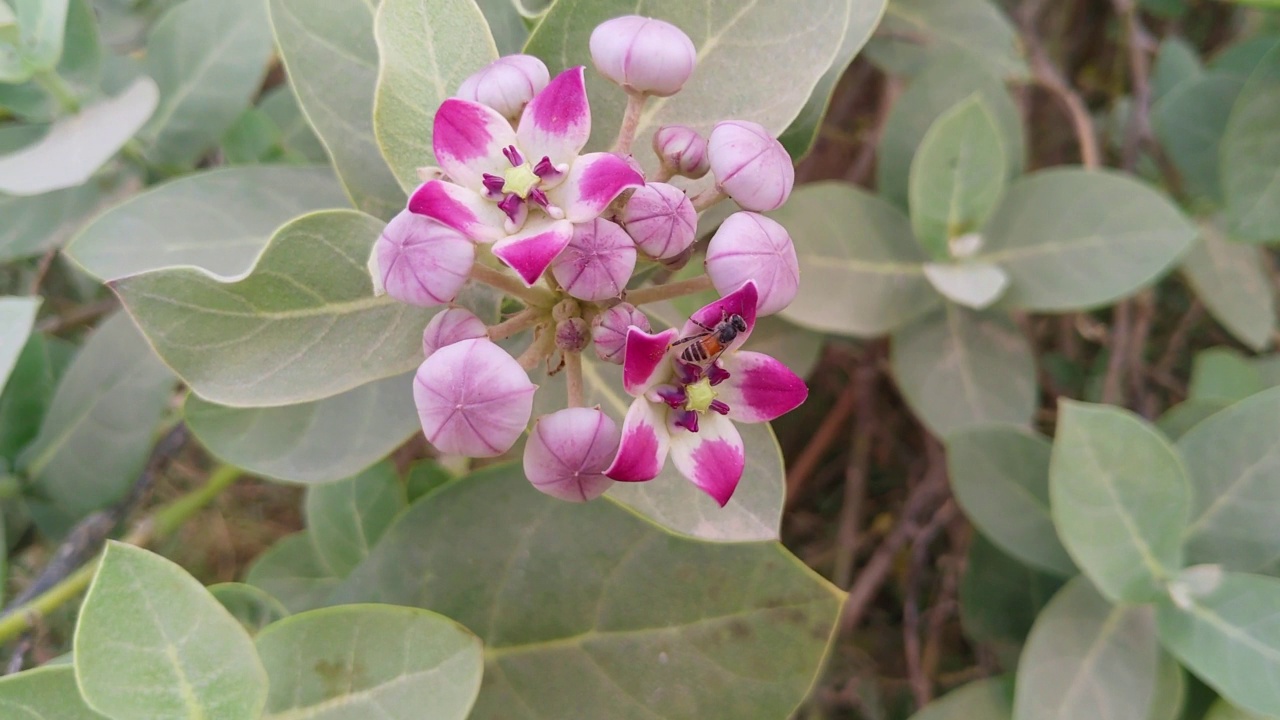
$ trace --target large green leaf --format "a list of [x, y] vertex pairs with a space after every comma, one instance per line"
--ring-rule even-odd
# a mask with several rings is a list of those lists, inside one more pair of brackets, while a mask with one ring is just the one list
[[330, 160], [324, 146], [316, 136], [302, 111], [292, 87], [288, 85], [283, 85], [265, 94], [258, 108], [281, 132], [281, 144], [287, 158], [296, 158], [310, 162], [326, 163]]
[[348, 605], [312, 611], [278, 622], [261, 633], [255, 642], [271, 681], [265, 720], [462, 720], [467, 717], [480, 688], [483, 665], [480, 639], [454, 621], [421, 609], [380, 605]]
[[392, 464], [386, 460], [353, 477], [336, 482], [308, 487], [305, 501], [306, 523], [321, 563], [335, 576], [344, 577], [365, 558], [407, 502], [404, 488]]
[[1191, 490], [1185, 467], [1176, 451], [1162, 435], [1133, 414], [1119, 408], [1062, 400], [1050, 468], [1050, 488], [1052, 515], [1062, 542], [1083, 572], [1113, 601], [1147, 602], [1159, 596], [1164, 582], [1178, 572], [1183, 564], [1182, 535], [1188, 520]]
[[256, 559], [248, 571], [245, 582], [266, 592], [280, 601], [289, 612], [297, 613], [323, 606], [327, 598], [341, 581], [324, 566], [309, 532], [303, 531], [282, 538]]
[[0, 297], [0, 389], [4, 388], [33, 329], [37, 313], [41, 304], [41, 297]]
[[195, 265], [217, 275], [238, 275], [250, 268], [277, 227], [307, 211], [344, 206], [348, 203], [330, 169], [319, 167], [250, 166], [212, 170], [190, 175], [162, 184], [134, 197], [99, 216], [70, 242], [66, 254], [96, 278], [107, 280], [178, 265]]
[[96, 179], [79, 186], [28, 197], [0, 195], [0, 215], [6, 220], [0, 227], [0, 262], [38, 255], [65, 242], [106, 203], [113, 199], [109, 185]]
[[[93, 7], [88, 0], [71, 0], [66, 6], [66, 18], [65, 31], [61, 40], [64, 50], [54, 70], [73, 96], [81, 101], [93, 98], [99, 91], [103, 54]], [[30, 121], [51, 121], [63, 112], [60, 102], [35, 80], [18, 85], [0, 84], [0, 108], [6, 108], [16, 115]]]
[[74, 347], [68, 342], [36, 333], [30, 336], [18, 357], [9, 382], [0, 394], [0, 458], [11, 464], [21, 450], [37, 436], [57, 384], [74, 352]]
[[91, 707], [114, 718], [256, 718], [263, 709], [267, 693], [267, 676], [247, 632], [199, 583], [175, 563], [140, 548], [110, 542], [81, 608], [74, 644], [74, 665], [81, 690]]
[[379, 54], [374, 39], [375, 3], [370, 0], [269, 0], [271, 21], [282, 58], [302, 109], [332, 158], [335, 169], [357, 208], [386, 220], [404, 207], [405, 196], [380, 154], [374, 135], [372, 116]]
[[1197, 230], [1167, 198], [1135, 179], [1116, 173], [1069, 168], [1042, 171], [1014, 182], [982, 232], [986, 244], [977, 259], [1000, 265], [1013, 280], [1001, 303], [1010, 307], [1033, 311], [1062, 311], [1083, 309], [1108, 304], [1150, 283], [1176, 264], [1197, 236]]
[[365, 261], [384, 224], [361, 212], [340, 210], [306, 214], [277, 231], [251, 271], [237, 279], [224, 279], [198, 268], [180, 267], [133, 275], [110, 283], [164, 360], [203, 398], [223, 405], [259, 407], [303, 403], [339, 394], [368, 382], [406, 372], [421, 363], [421, 331], [434, 311], [402, 304], [386, 296], [375, 297]]
[[916, 75], [930, 62], [957, 49], [968, 52], [986, 71], [1002, 78], [1024, 78], [1029, 73], [1015, 29], [996, 4], [986, 0], [892, 0], [877, 34], [867, 46], [867, 54], [873, 61], [893, 74]]
[[1264, 716], [1234, 707], [1224, 700], [1220, 700], [1213, 705], [1205, 716], [1203, 720], [1274, 720], [1274, 716]]
[[483, 14], [500, 55], [516, 54], [522, 51], [529, 34], [529, 30], [514, 0], [476, 0], [476, 4]]
[[103, 716], [89, 708], [81, 697], [73, 668], [69, 666], [44, 667], [6, 676], [0, 679], [0, 713], [8, 720], [105, 720]]
[[1254, 350], [1262, 350], [1269, 346], [1276, 327], [1276, 295], [1267, 268], [1266, 252], [1261, 248], [1232, 241], [1225, 237], [1216, 222], [1201, 222], [1201, 236], [1184, 259], [1181, 270], [1197, 295], [1212, 315], [1239, 340]]
[[497, 58], [498, 52], [485, 20], [474, 0], [382, 0], [374, 23], [379, 53], [379, 69], [373, 116], [374, 130], [383, 155], [403, 188], [408, 192], [422, 183], [416, 168], [435, 164], [432, 142], [434, 113], [441, 102], [452, 95], [463, 80]]
[[325, 399], [301, 404], [266, 408], [240, 408], [220, 406], [190, 394], [187, 399], [184, 412], [188, 425], [206, 448], [221, 459], [253, 473], [285, 481], [312, 483], [330, 482], [356, 474], [401, 445], [421, 427], [412, 398], [412, 373], [376, 381]]
[[1151, 710], [1159, 660], [1155, 623], [1151, 608], [1142, 606], [1112, 605], [1081, 575], [1066, 585], [1047, 606], [1035, 623], [1019, 661], [1013, 720], [1080, 720], [1084, 718], [1146, 718]]
[[930, 703], [920, 711], [911, 716], [910, 720], [1012, 720], [1013, 681], [1008, 677], [978, 679], [959, 688]]
[[787, 204], [771, 215], [786, 227], [794, 242], [804, 280], [793, 303], [780, 315], [803, 327], [856, 336], [878, 336], [900, 327], [936, 308], [943, 302], [924, 276], [922, 266], [927, 258], [913, 240], [909, 221], [898, 209], [848, 183], [826, 182], [801, 186], [792, 194]]
[[[56, 66], [63, 51], [63, 39], [68, 7], [68, 0], [14, 0], [12, 4], [19, 32], [17, 48], [25, 71], [28, 76], [33, 72], [52, 69]], [[0, 77], [0, 81], [11, 81], [7, 78]]]
[[1161, 42], [1152, 68], [1151, 89], [1153, 99], [1159, 101], [1179, 85], [1199, 77], [1204, 71], [1197, 48], [1179, 35], [1168, 35]]
[[1192, 398], [1172, 407], [1157, 419], [1156, 424], [1157, 428], [1171, 440], [1176, 441], [1193, 427], [1215, 413], [1225, 408], [1229, 403], [1215, 399], [1200, 399]]
[[208, 591], [249, 633], [255, 635], [269, 625], [289, 615], [288, 611], [279, 601], [260, 588], [242, 583], [228, 582], [208, 586]]
[[581, 506], [556, 501], [533, 490], [516, 466], [490, 468], [433, 492], [409, 508], [334, 596], [333, 602], [388, 602], [432, 609], [462, 622], [485, 641], [486, 673], [473, 720], [581, 717], [695, 717], [702, 718], [787, 717], [805, 695], [819, 668], [837, 618], [842, 594], [795, 560], [778, 543], [705, 543], [671, 535], [605, 500]]
[[970, 641], [991, 650], [999, 660], [1002, 668], [1013, 669], [1029, 631], [1041, 610], [1063, 584], [1062, 579], [1031, 568], [1003, 552], [979, 532], [972, 538], [965, 564], [965, 572], [959, 587], [959, 616], [964, 633]]
[[1050, 513], [1049, 470], [1052, 445], [1045, 437], [1025, 427], [1002, 425], [986, 425], [960, 429], [946, 435], [947, 464], [953, 492], [966, 514], [979, 530], [1004, 551], [1033, 567], [1064, 577], [1076, 575], [1077, 569], [1059, 540]]
[[1189, 400], [1208, 400], [1220, 402], [1224, 405], [1240, 401], [1265, 389], [1272, 384], [1264, 381], [1261, 367], [1257, 361], [1246, 356], [1234, 348], [1223, 346], [1199, 351], [1193, 358], [1191, 376], [1188, 387]]
[[1226, 213], [1233, 236], [1249, 241], [1266, 242], [1280, 240], [1280, 144], [1274, 141], [1280, 133], [1280, 42], [1261, 61], [1244, 86], [1231, 112], [1221, 144], [1222, 182], [1226, 203]]
[[932, 432], [940, 437], [965, 427], [990, 423], [1029, 424], [1035, 411], [1037, 396], [1034, 356], [1022, 330], [1005, 315], [979, 313], [948, 303], [943, 311], [912, 323], [894, 332], [891, 347], [891, 366], [898, 388], [912, 409]]
[[1280, 539], [1274, 531], [1274, 509], [1280, 502], [1280, 442], [1276, 430], [1280, 425], [1280, 387], [1253, 396], [1229, 407], [1198, 424], [1179, 439], [1177, 445], [1184, 459], [1193, 488], [1191, 520], [1185, 531], [1187, 564], [1216, 563], [1233, 570], [1250, 571], [1265, 567], [1280, 558]]
[[1185, 189], [1191, 195], [1220, 203], [1223, 197], [1220, 174], [1219, 150], [1232, 107], [1244, 83], [1242, 78], [1216, 72], [1210, 72], [1186, 81], [1173, 88], [1153, 106], [1151, 113], [1152, 126], [1166, 153], [1177, 169]]

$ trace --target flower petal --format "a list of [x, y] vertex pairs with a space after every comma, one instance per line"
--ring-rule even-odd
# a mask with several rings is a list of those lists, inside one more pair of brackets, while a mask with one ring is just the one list
[[429, 218], [403, 210], [388, 223], [375, 245], [371, 263], [376, 288], [403, 302], [424, 307], [431, 307], [452, 301], [467, 281], [475, 258], [475, 245], [460, 233]]
[[729, 500], [738, 485], [745, 467], [745, 447], [740, 435], [733, 423], [726, 417], [713, 413], [705, 413], [700, 417], [699, 431], [695, 433], [679, 429], [671, 431], [670, 448], [671, 459], [681, 474], [714, 499], [723, 507]]
[[690, 321], [686, 322], [682, 330], [682, 337], [705, 332], [705, 328], [698, 326], [714, 327], [727, 317], [735, 314], [741, 316], [746, 322], [747, 330], [739, 335], [724, 349], [724, 354], [729, 354], [741, 347], [753, 330], [757, 314], [758, 292], [755, 282], [748, 279], [740, 288], [705, 306], [692, 314]]
[[414, 192], [409, 201], [408, 208], [411, 212], [432, 218], [463, 233], [476, 242], [492, 242], [505, 236], [504, 225], [507, 216], [496, 205], [479, 194], [456, 184], [440, 180], [433, 180], [425, 183]]
[[656, 405], [643, 398], [636, 398], [631, 405], [624, 420], [618, 453], [605, 473], [607, 477], [619, 482], [641, 482], [653, 479], [661, 472], [669, 450], [670, 437], [665, 418], [665, 407]]
[[576, 223], [586, 222], [599, 216], [623, 190], [644, 186], [644, 177], [623, 158], [615, 154], [602, 152], [583, 155], [574, 161], [564, 182], [547, 193], [553, 204], [563, 209], [566, 219]]
[[591, 131], [591, 117], [585, 86], [584, 67], [578, 66], [566, 70], [555, 77], [527, 106], [520, 120], [517, 131], [520, 148], [531, 162], [536, 164], [543, 156], [547, 157], [556, 165], [571, 163], [588, 141]]
[[730, 374], [729, 379], [716, 387], [720, 400], [730, 407], [728, 417], [736, 421], [750, 423], [770, 421], [794, 409], [807, 399], [808, 389], [804, 381], [781, 362], [768, 355], [749, 351], [740, 351], [722, 356], [720, 363]]
[[483, 173], [489, 173], [501, 176], [511, 165], [502, 152], [507, 147], [517, 144], [516, 134], [512, 129], [510, 122], [495, 110], [479, 103], [457, 98], [445, 99], [434, 118], [432, 141], [436, 162], [453, 181], [478, 192], [482, 186]]
[[602, 474], [615, 457], [621, 434], [616, 423], [598, 408], [575, 407], [563, 409], [543, 416], [536, 421], [525, 448], [523, 462], [526, 477], [541, 492], [564, 500], [584, 502], [603, 494], [614, 482]]
[[536, 387], [514, 358], [486, 338], [464, 340], [439, 349], [424, 361], [416, 373], [414, 384], [414, 399], [426, 439], [442, 453], [478, 457], [495, 457], [509, 450], [525, 430], [531, 414]]
[[671, 371], [671, 366], [667, 359], [670, 345], [677, 337], [676, 331], [672, 328], [657, 334], [649, 334], [637, 327], [632, 327], [628, 330], [623, 363], [623, 377], [625, 390], [633, 396], [641, 396], [652, 386], [667, 379]]
[[492, 248], [493, 254], [517, 272], [527, 286], [535, 284], [550, 264], [564, 249], [573, 238], [573, 224], [565, 220], [552, 220], [542, 217], [528, 222], [521, 232], [504, 238], [495, 243]]

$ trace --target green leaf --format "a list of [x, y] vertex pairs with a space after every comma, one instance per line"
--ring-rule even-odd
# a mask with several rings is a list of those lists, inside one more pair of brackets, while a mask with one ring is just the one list
[[1280, 35], [1272, 34], [1260, 34], [1250, 37], [1246, 37], [1233, 43], [1214, 56], [1209, 62], [1208, 66], [1210, 70], [1240, 77], [1243, 80], [1248, 78], [1258, 67], [1263, 60], [1280, 42]]
[[126, 188], [110, 188], [95, 180], [79, 186], [28, 197], [0, 195], [0, 215], [6, 219], [0, 227], [0, 263], [26, 257], [39, 255], [51, 248], [61, 246], [106, 204], [114, 198], [113, 190], [121, 190]]
[[1158, 604], [1159, 635], [1164, 646], [1201, 679], [1237, 707], [1270, 716], [1280, 715], [1280, 686], [1275, 682], [1280, 670], [1280, 626], [1276, 622], [1277, 608], [1280, 604], [1280, 579], [1236, 573], [1224, 573], [1214, 584], [1188, 594], [1182, 607], [1167, 598]]
[[798, 562], [776, 542], [704, 543], [668, 534], [606, 500], [578, 506], [557, 501], [534, 491], [516, 465], [487, 469], [437, 491], [412, 505], [334, 596], [331, 602], [388, 602], [432, 609], [464, 623], [485, 641], [486, 679], [472, 718], [632, 717], [787, 718], [806, 694], [817, 673], [835, 625], [843, 594]]
[[[103, 54], [94, 11], [87, 0], [72, 0], [67, 5], [67, 16], [64, 36], [62, 40], [64, 51], [53, 72], [70, 89], [70, 94], [80, 101], [88, 100], [99, 92]], [[63, 112], [59, 100], [53, 97], [39, 82], [32, 81], [19, 85], [0, 85], [0, 106], [27, 120], [44, 122], [53, 120]]]
[[36, 195], [83, 184], [135, 134], [156, 108], [158, 97], [156, 84], [147, 78], [141, 78], [117, 96], [86, 106], [76, 115], [58, 119], [41, 140], [18, 151], [0, 157], [0, 192], [24, 196]]
[[90, 709], [80, 695], [73, 668], [68, 666], [38, 668], [0, 678], [0, 713], [8, 720], [105, 720], [103, 716]]
[[267, 696], [267, 676], [247, 632], [199, 583], [175, 563], [140, 548], [110, 541], [81, 609], [74, 644], [74, 664], [81, 691], [92, 708], [112, 717], [257, 718]]
[[1011, 720], [1012, 716], [1013, 681], [1011, 677], [984, 678], [967, 684], [930, 703], [920, 711], [911, 716], [910, 720]]
[[289, 79], [304, 112], [332, 158], [337, 173], [356, 208], [387, 220], [404, 207], [405, 195], [382, 158], [374, 136], [372, 116], [379, 54], [374, 40], [374, 3], [369, 0], [269, 0], [271, 21]]
[[1001, 78], [1019, 79], [1027, 77], [1029, 73], [1015, 29], [997, 5], [987, 0], [892, 0], [875, 37], [867, 44], [866, 53], [871, 60], [891, 74], [917, 76], [928, 63], [957, 50], [969, 52], [984, 71]]
[[1076, 577], [1057, 594], [1037, 619], [1019, 661], [1013, 715], [1014, 720], [1079, 720], [1083, 718], [1146, 718], [1151, 710], [1160, 655], [1152, 609], [1144, 606], [1112, 605], [1082, 576]]
[[1050, 490], [1052, 514], [1061, 541], [1083, 572], [1113, 601], [1144, 602], [1158, 598], [1163, 583], [1183, 567], [1182, 534], [1187, 524], [1191, 492], [1187, 472], [1175, 449], [1158, 432], [1131, 413], [1118, 408], [1061, 400], [1057, 433], [1050, 463]]
[[529, 31], [518, 9], [515, 0], [476, 0], [476, 4], [483, 14], [500, 55], [520, 54], [528, 37]]
[[948, 472], [956, 499], [972, 522], [1003, 551], [1031, 566], [1064, 577], [1070, 577], [1079, 572], [1057, 537], [1050, 512], [1049, 469], [1052, 446], [1048, 440], [1032, 430], [1017, 426], [992, 425], [963, 428], [945, 437]]
[[67, 526], [82, 515], [120, 500], [131, 488], [148, 457], [156, 427], [173, 393], [174, 375], [157, 359], [125, 313], [118, 313], [99, 326], [71, 364], [56, 391], [37, 438], [23, 452], [17, 463], [32, 479], [32, 490], [41, 501], [32, 505], [44, 514], [42, 524], [46, 530]]
[[279, 601], [260, 588], [242, 583], [228, 582], [209, 586], [207, 590], [251, 635], [255, 635], [268, 626], [288, 616], [289, 612]]
[[0, 389], [4, 388], [33, 329], [37, 313], [43, 300], [38, 296], [33, 297], [0, 297]]
[[1226, 347], [1215, 347], [1197, 353], [1194, 358], [1189, 388], [1189, 398], [1196, 400], [1211, 400], [1226, 404], [1242, 400], [1267, 388], [1270, 384], [1264, 383], [1259, 367], [1248, 358], [1235, 349]]
[[247, 107], [261, 85], [273, 47], [263, 0], [187, 0], [169, 10], [152, 29], [147, 42], [146, 71], [159, 84], [161, 99], [158, 109], [138, 138], [147, 146], [146, 157], [152, 164], [172, 168], [190, 167], [217, 142]]
[[1232, 235], [1242, 240], [1265, 242], [1280, 240], [1280, 144], [1273, 142], [1280, 132], [1280, 42], [1263, 59], [1245, 84], [1231, 112], [1221, 143], [1222, 186], [1226, 201], [1226, 213]]
[[63, 51], [63, 39], [68, 9], [68, 0], [13, 0], [20, 37], [18, 50], [28, 74], [51, 69], [57, 65]]
[[1244, 79], [1214, 71], [1200, 75], [1177, 85], [1155, 103], [1151, 112], [1152, 128], [1179, 174], [1186, 192], [1194, 197], [1205, 198], [1220, 204], [1223, 197], [1220, 175], [1219, 148], [1225, 132], [1232, 107], [1244, 84]]
[[1186, 675], [1178, 661], [1169, 653], [1161, 651], [1157, 667], [1156, 686], [1147, 720], [1180, 720], [1187, 698], [1187, 686]]
[[1204, 71], [1197, 49], [1183, 37], [1169, 34], [1160, 44], [1152, 71], [1151, 82], [1153, 99], [1158, 101], [1179, 85], [1193, 80], [1201, 75]]
[[188, 425], [206, 448], [222, 460], [256, 474], [290, 482], [323, 483], [350, 477], [373, 464], [420, 431], [420, 423], [412, 397], [412, 373], [374, 381], [335, 396], [307, 403], [267, 408], [240, 408], [220, 406], [189, 394], [184, 411]]
[[322, 606], [340, 581], [323, 565], [310, 535], [306, 530], [282, 538], [255, 560], [248, 570], [245, 582], [266, 592], [280, 601], [289, 612], [298, 613]]
[[221, 150], [229, 165], [250, 165], [282, 161], [284, 153], [282, 145], [282, 133], [275, 123], [257, 108], [249, 108], [242, 113], [221, 138]]
[[969, 548], [963, 577], [959, 586], [960, 622], [967, 638], [993, 651], [1004, 668], [1014, 669], [1023, 644], [1038, 614], [1064, 582], [1061, 578], [1046, 574], [1022, 564], [999, 549], [982, 534], [975, 534]]
[[346, 200], [330, 169], [319, 167], [260, 166], [216, 169], [189, 175], [157, 186], [134, 197], [99, 216], [70, 242], [66, 254], [95, 278], [108, 280], [179, 265], [193, 265], [222, 276], [238, 275], [251, 267], [277, 228], [304, 212], [346, 205]]
[[1138, 181], [1118, 173], [1072, 169], [1055, 169], [1038, 172], [1014, 182], [982, 232], [985, 244], [976, 259], [1000, 265], [1013, 279], [1002, 304], [1027, 311], [1071, 311], [1104, 305], [1125, 296], [1154, 281], [1177, 262], [1197, 237], [1197, 230], [1167, 198]]
[[259, 634], [256, 644], [271, 681], [265, 720], [364, 720], [375, 717], [390, 720], [462, 720], [467, 717], [479, 691], [483, 669], [482, 647], [478, 638], [461, 625], [439, 615], [420, 609], [379, 605], [350, 605], [312, 611], [281, 621]]
[[416, 168], [436, 165], [432, 147], [434, 113], [443, 100], [452, 96], [462, 81], [497, 58], [498, 52], [485, 20], [474, 0], [382, 0], [375, 21], [375, 31], [379, 52], [379, 68], [373, 115], [374, 131], [381, 151], [406, 193], [421, 184]]
[[949, 300], [959, 305], [975, 310], [983, 310], [994, 304], [1007, 290], [1010, 280], [1009, 275], [997, 265], [968, 260], [951, 263], [924, 263], [923, 270], [925, 276], [936, 291]]
[[948, 303], [943, 311], [912, 323], [893, 333], [890, 362], [895, 380], [906, 401], [930, 431], [941, 437], [965, 427], [990, 423], [1029, 424], [1035, 411], [1037, 396], [1034, 356], [1023, 332], [1004, 314], [980, 314]]
[[786, 204], [771, 216], [785, 226], [794, 241], [804, 281], [794, 302], [779, 314], [802, 327], [855, 336], [878, 336], [905, 325], [939, 307], [942, 301], [924, 276], [922, 266], [927, 258], [912, 240], [908, 219], [892, 205], [845, 182], [820, 182], [797, 187]]
[[384, 223], [356, 211], [335, 210], [307, 214], [282, 227], [272, 238], [251, 271], [237, 279], [223, 279], [201, 269], [182, 267], [133, 275], [110, 283], [164, 360], [204, 399], [223, 405], [257, 407], [304, 403], [338, 394], [371, 381], [404, 373], [421, 364], [421, 331], [435, 310], [408, 306], [385, 296], [375, 297], [366, 261]]
[[1266, 252], [1261, 248], [1231, 241], [1224, 236], [1216, 223], [1210, 221], [1201, 223], [1202, 234], [1183, 261], [1182, 271], [1197, 296], [1213, 316], [1234, 336], [1253, 350], [1260, 351], [1271, 345], [1272, 334], [1277, 330], [1276, 295], [1267, 268]]
[[9, 382], [0, 394], [0, 457], [11, 465], [21, 450], [37, 436], [57, 383], [70, 361], [74, 349], [68, 342], [36, 333], [30, 336], [18, 358]]
[[454, 474], [435, 460], [430, 458], [417, 461], [410, 466], [406, 474], [406, 489], [407, 499], [411, 503], [418, 499], [456, 479]]
[[257, 109], [272, 120], [281, 133], [281, 143], [287, 158], [301, 161], [328, 164], [329, 158], [324, 146], [316, 136], [301, 109], [292, 88], [284, 84], [265, 94]]
[[404, 489], [393, 465], [387, 460], [353, 477], [336, 482], [310, 486], [307, 491], [305, 505], [307, 527], [321, 563], [335, 576], [344, 577], [363, 560], [407, 503]]
[[1171, 440], [1176, 441], [1193, 427], [1215, 413], [1227, 407], [1229, 403], [1217, 400], [1191, 398], [1169, 409], [1156, 422], [1157, 428]]
[[1203, 720], [1274, 720], [1274, 716], [1270, 717], [1264, 716], [1234, 707], [1224, 700], [1220, 700], [1213, 705], [1205, 716]]

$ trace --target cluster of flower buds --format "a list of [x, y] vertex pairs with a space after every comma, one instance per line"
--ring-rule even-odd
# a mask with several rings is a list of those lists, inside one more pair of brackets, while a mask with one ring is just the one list
[[[630, 151], [646, 99], [677, 94], [695, 71], [695, 45], [681, 29], [661, 20], [630, 16], [601, 23], [589, 39], [595, 68], [627, 93], [627, 108], [612, 151], [583, 153], [592, 131], [583, 67], [568, 68], [553, 78], [539, 58], [522, 55], [504, 56], [470, 77], [436, 112], [432, 142], [438, 168], [423, 171], [423, 182], [377, 240], [369, 262], [375, 291], [421, 307], [445, 306], [423, 330], [423, 360], [412, 388], [425, 436], [440, 453], [478, 458], [505, 455], [528, 430], [523, 459], [529, 482], [546, 494], [572, 501], [589, 501], [617, 482], [645, 482], [658, 476], [669, 458], [679, 472], [722, 505], [729, 500], [743, 473], [746, 453], [734, 422], [766, 422], [800, 405], [808, 394], [803, 380], [769, 356], [742, 350], [759, 317], [780, 311], [794, 299], [800, 280], [795, 252], [785, 228], [761, 214], [784, 204], [795, 180], [791, 159], [779, 142], [757, 123], [731, 120], [715, 124], [707, 136], [681, 124], [659, 127], [651, 138], [657, 161], [648, 177]], [[636, 275], [681, 268], [696, 252], [698, 212], [728, 196], [744, 209], [724, 221], [705, 247], [705, 276], [644, 288]], [[634, 400], [621, 423], [585, 402], [583, 362], [621, 364], [622, 384]], [[713, 289], [721, 296], [678, 327], [655, 332], [640, 305]], [[494, 326], [454, 302], [472, 281], [496, 288], [522, 307]], [[566, 407], [530, 422], [537, 388], [530, 374], [562, 371], [567, 375]], [[498, 344], [528, 343], [516, 357]], [[704, 187], [692, 197], [683, 188]]]

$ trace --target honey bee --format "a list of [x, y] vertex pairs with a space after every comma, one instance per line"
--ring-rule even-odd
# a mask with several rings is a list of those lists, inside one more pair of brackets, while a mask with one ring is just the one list
[[688, 344], [679, 354], [679, 359], [687, 364], [707, 365], [715, 361], [733, 341], [740, 334], [747, 331], [747, 325], [743, 317], [737, 314], [726, 314], [714, 327], [710, 327], [696, 320], [690, 320], [705, 331], [676, 340], [672, 347]]

